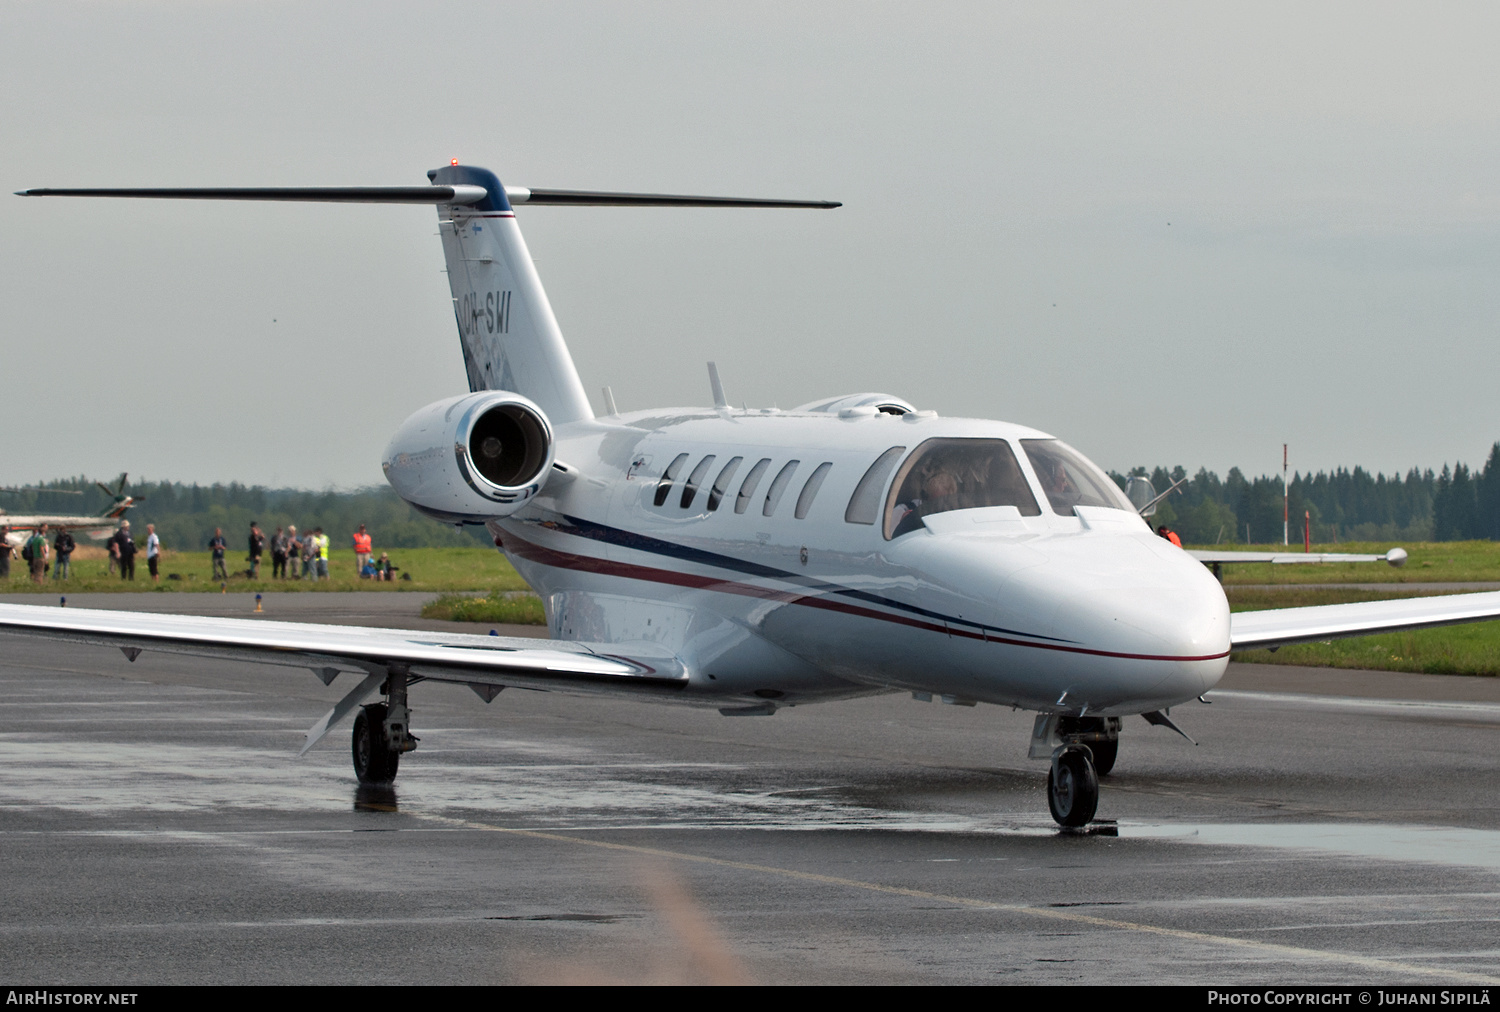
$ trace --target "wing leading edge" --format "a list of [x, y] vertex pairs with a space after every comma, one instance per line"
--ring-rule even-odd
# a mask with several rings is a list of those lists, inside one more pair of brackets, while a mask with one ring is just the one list
[[1500, 592], [1479, 593], [1235, 613], [1231, 617], [1231, 648], [1237, 650], [1271, 647], [1297, 643], [1500, 619]]
[[1206, 564], [1247, 563], [1296, 564], [1350, 562], [1385, 562], [1396, 567], [1402, 566], [1408, 557], [1407, 552], [1400, 548], [1394, 548], [1382, 555], [1368, 554], [1284, 552], [1276, 553], [1200, 550], [1194, 549], [1186, 551], [1195, 559]]
[[420, 678], [468, 684], [485, 696], [484, 688], [507, 687], [674, 694], [688, 685], [687, 669], [673, 654], [649, 644], [591, 644], [504, 637], [223, 618], [0, 604], [0, 632], [119, 647], [128, 653], [151, 650], [299, 667], [377, 673], [392, 665], [403, 665]]

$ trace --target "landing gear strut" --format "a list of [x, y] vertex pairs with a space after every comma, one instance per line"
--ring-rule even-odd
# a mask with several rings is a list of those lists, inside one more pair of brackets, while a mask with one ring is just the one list
[[400, 754], [416, 749], [418, 740], [408, 732], [410, 712], [407, 705], [408, 670], [403, 666], [391, 665], [381, 690], [387, 702], [365, 705], [355, 719], [352, 740], [352, 759], [357, 778], [363, 784], [387, 784], [394, 780], [398, 770]]
[[1118, 738], [1121, 721], [1119, 717], [1079, 717], [1057, 714], [1040, 714], [1036, 720], [1029, 754], [1032, 759], [1049, 759], [1048, 790], [1049, 809], [1055, 821], [1068, 829], [1086, 826], [1096, 815], [1099, 796], [1098, 778], [1112, 771], [1118, 754]]

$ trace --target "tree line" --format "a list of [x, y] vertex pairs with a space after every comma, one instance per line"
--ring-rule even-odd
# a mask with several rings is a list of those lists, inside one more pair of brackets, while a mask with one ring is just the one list
[[[337, 544], [363, 522], [382, 548], [488, 546], [492, 542], [483, 527], [456, 528], [421, 515], [386, 486], [322, 492], [231, 483], [207, 485], [143, 481], [130, 484], [125, 492], [145, 499], [128, 514], [136, 531], [153, 522], [166, 547], [181, 550], [202, 550], [217, 526], [235, 544], [256, 520], [268, 535], [278, 526], [297, 525], [302, 532], [320, 525]], [[1483, 468], [1472, 470], [1463, 462], [1388, 476], [1358, 467], [1292, 476], [1288, 491], [1291, 542], [1301, 541], [1304, 514], [1309, 515], [1314, 542], [1500, 540], [1500, 443], [1495, 444]], [[1174, 528], [1186, 543], [1198, 544], [1280, 544], [1282, 537], [1282, 479], [1278, 474], [1248, 478], [1236, 467], [1223, 478], [1202, 467], [1160, 505], [1152, 522]], [[41, 483], [35, 490], [4, 494], [0, 506], [10, 513], [100, 513], [113, 501], [92, 479], [77, 477]], [[1168, 469], [1135, 467], [1128, 474], [1147, 476], [1159, 492], [1189, 475], [1181, 465]], [[1129, 475], [1109, 472], [1123, 488]]]
[[[1496, 443], [1482, 469], [1471, 470], [1465, 463], [1444, 464], [1440, 470], [1412, 468], [1403, 474], [1372, 473], [1360, 467], [1294, 475], [1288, 484], [1287, 499], [1291, 543], [1301, 542], [1305, 517], [1310, 519], [1312, 540], [1321, 543], [1345, 541], [1436, 541], [1500, 539], [1500, 445]], [[1282, 542], [1283, 500], [1282, 479], [1278, 474], [1248, 478], [1236, 467], [1222, 480], [1214, 473], [1202, 468], [1161, 504], [1152, 522], [1173, 527], [1187, 544], [1237, 543], [1278, 544]], [[1136, 467], [1128, 474], [1147, 476], [1159, 492], [1189, 475], [1182, 466], [1169, 469]], [[1123, 488], [1128, 476], [1111, 471], [1111, 475]]]
[[[203, 550], [216, 527], [222, 529], [232, 548], [242, 547], [252, 522], [257, 522], [269, 537], [276, 527], [295, 524], [302, 533], [320, 525], [336, 547], [347, 547], [348, 536], [362, 523], [367, 525], [377, 549], [493, 545], [483, 527], [456, 528], [423, 516], [398, 497], [388, 486], [377, 486], [345, 491], [278, 489], [236, 483], [207, 485], [143, 481], [127, 484], [125, 492], [145, 500], [127, 513], [138, 542], [142, 542], [146, 523], [154, 523], [165, 547], [185, 551]], [[9, 493], [0, 498], [0, 507], [9, 513], [92, 514], [101, 512], [114, 501], [91, 480], [79, 477], [42, 483], [36, 491]], [[78, 491], [83, 495], [59, 494], [59, 490]]]

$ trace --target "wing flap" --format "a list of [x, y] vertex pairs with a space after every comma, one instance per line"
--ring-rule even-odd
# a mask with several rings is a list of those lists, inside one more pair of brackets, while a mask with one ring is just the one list
[[0, 632], [79, 642], [300, 667], [334, 666], [342, 670], [369, 671], [392, 664], [406, 664], [412, 674], [435, 680], [520, 687], [672, 692], [687, 686], [688, 672], [674, 654], [648, 644], [592, 644], [519, 638], [240, 619], [0, 604]]
[[1231, 647], [1236, 650], [1272, 647], [1296, 643], [1500, 619], [1500, 592], [1478, 593], [1234, 613], [1231, 617]]

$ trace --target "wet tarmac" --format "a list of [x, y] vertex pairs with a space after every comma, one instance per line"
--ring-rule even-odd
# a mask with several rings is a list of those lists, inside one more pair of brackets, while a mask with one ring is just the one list
[[[37, 983], [411, 983], [756, 981], [770, 983], [1469, 983], [1500, 978], [1500, 681], [1237, 664], [1211, 702], [1172, 711], [1199, 746], [1131, 718], [1099, 809], [1105, 832], [1065, 836], [1046, 817], [1045, 765], [1024, 759], [1030, 716], [997, 708], [945, 706], [893, 695], [742, 719], [678, 708], [510, 690], [487, 706], [465, 688], [421, 683], [411, 691], [421, 749], [405, 758], [394, 789], [359, 789], [351, 773], [344, 728], [298, 761], [301, 735], [347, 687], [298, 672], [145, 653], [132, 665], [117, 651], [0, 637], [0, 677], [11, 716], [0, 736], [0, 840], [5, 856], [0, 976]], [[299, 594], [277, 599], [274, 617], [413, 625], [420, 595]], [[216, 595], [140, 595], [198, 612], [225, 605]]]

